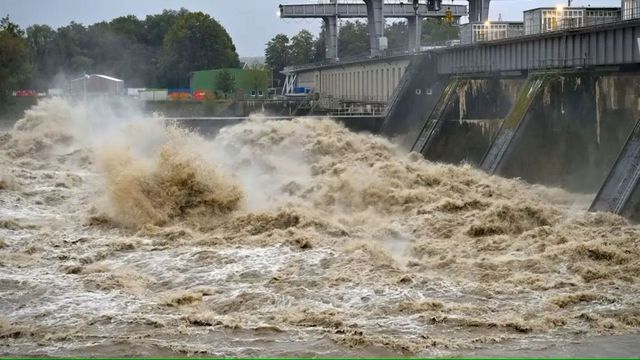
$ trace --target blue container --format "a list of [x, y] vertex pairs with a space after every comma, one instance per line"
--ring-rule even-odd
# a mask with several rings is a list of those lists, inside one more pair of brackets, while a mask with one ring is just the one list
[[168, 90], [168, 94], [177, 93], [187, 93], [191, 94], [191, 89], [189, 88], [169, 88]]

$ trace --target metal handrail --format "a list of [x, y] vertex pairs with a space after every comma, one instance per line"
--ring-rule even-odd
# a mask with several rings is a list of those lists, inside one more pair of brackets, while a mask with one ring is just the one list
[[[538, 59], [533, 65], [527, 66], [526, 70], [543, 70], [548, 69], [569, 68], [580, 67], [585, 68], [592, 65], [592, 59], [586, 56], [582, 57], [572, 58], [552, 58]], [[500, 68], [494, 63], [489, 64], [481, 64], [456, 66], [454, 69], [454, 74], [459, 75], [485, 73], [492, 73], [494, 70]]]
[[306, 64], [288, 66], [284, 68], [283, 73], [289, 73], [307, 69], [310, 68], [315, 68], [332, 65], [346, 65], [350, 63], [378, 59], [383, 60], [392, 58], [418, 55], [434, 49], [440, 49], [445, 47], [458, 46], [460, 45], [453, 42], [456, 39], [451, 40], [441, 41], [424, 44], [421, 46], [428, 49], [415, 52], [404, 49], [392, 50], [388, 50], [377, 56], [372, 56], [368, 54], [352, 55], [335, 59], [326, 59]]
[[[295, 4], [281, 5], [279, 15], [284, 18], [295, 17], [308, 17], [310, 18], [328, 16], [335, 16], [343, 18], [356, 17], [367, 18], [367, 12], [366, 5], [361, 1], [353, 3], [345, 3], [341, 2], [335, 3], [303, 4]], [[425, 3], [421, 3], [418, 9], [418, 13], [424, 17], [444, 17], [449, 10], [455, 18], [463, 17], [468, 15], [468, 8], [464, 5], [447, 5], [436, 11], [430, 11]], [[400, 18], [415, 14], [415, 9], [408, 3], [398, 2], [396, 3], [387, 3], [384, 12], [384, 17], [396, 17]]]
[[539, 59], [537, 69], [552, 69], [572, 67], [588, 67], [591, 63], [591, 59], [587, 57], [581, 57], [577, 58], [555, 58]]

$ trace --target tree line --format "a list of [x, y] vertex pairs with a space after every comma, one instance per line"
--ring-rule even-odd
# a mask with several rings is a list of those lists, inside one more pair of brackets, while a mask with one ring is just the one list
[[[88, 73], [100, 73], [124, 79], [129, 87], [187, 87], [189, 82], [188, 75], [191, 71], [240, 66], [239, 58], [232, 40], [223, 26], [206, 13], [181, 10], [168, 10], [140, 19], [134, 16], [124, 16], [86, 26], [75, 22], [55, 29], [47, 25], [33, 25], [23, 30], [7, 17], [0, 19], [0, 103], [11, 96], [11, 91], [20, 88], [44, 90], [50, 87], [63, 85], [62, 80]], [[277, 78], [284, 67], [325, 60], [325, 27], [315, 36], [305, 29], [290, 38], [283, 34], [279, 34], [269, 41], [265, 50], [266, 62]], [[340, 28], [338, 42], [340, 58], [365, 55], [369, 52], [368, 30], [366, 22], [348, 20]], [[458, 38], [458, 28], [436, 19], [424, 20], [422, 39], [424, 44]], [[389, 40], [389, 49], [396, 50], [407, 48], [408, 30], [405, 21], [387, 25], [385, 33]]]
[[0, 23], [0, 97], [6, 99], [11, 90], [19, 87], [44, 90], [56, 83], [57, 78], [78, 76], [84, 73], [100, 73], [124, 79], [129, 87], [181, 87], [189, 85], [188, 73], [192, 71], [216, 68], [236, 67], [240, 65], [238, 54], [231, 38], [223, 26], [210, 16], [201, 12], [191, 12], [185, 9], [177, 10], [165, 10], [160, 14], [146, 16], [143, 20], [131, 15], [116, 18], [108, 22], [101, 22], [86, 26], [73, 22], [68, 25], [55, 29], [47, 25], [33, 25], [23, 30], [7, 17], [3, 18]]
[[[325, 59], [326, 49], [325, 41], [326, 35], [326, 30], [324, 24], [316, 38], [307, 30], [303, 30], [290, 38], [284, 34], [278, 34], [268, 42], [265, 51], [266, 64], [275, 70], [274, 75], [279, 76], [282, 81], [283, 77], [280, 72], [284, 67], [321, 61]], [[366, 22], [358, 21], [345, 21], [338, 31], [338, 57], [343, 58], [357, 56], [365, 56], [369, 54], [369, 48], [368, 27]], [[422, 44], [430, 44], [459, 38], [459, 28], [439, 19], [424, 19], [422, 29]], [[406, 50], [408, 42], [408, 26], [406, 22], [398, 21], [385, 26], [385, 35], [388, 39], [388, 48], [392, 51]]]

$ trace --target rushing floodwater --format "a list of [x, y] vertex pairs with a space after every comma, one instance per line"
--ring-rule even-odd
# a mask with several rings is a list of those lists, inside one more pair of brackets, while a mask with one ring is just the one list
[[585, 198], [517, 181], [491, 177], [472, 168], [432, 164], [413, 154], [407, 155], [382, 138], [352, 133], [331, 120], [251, 121], [223, 129], [215, 139], [206, 139], [131, 111], [114, 114], [104, 107], [75, 105], [49, 99], [27, 113], [25, 118], [0, 134], [0, 355], [172, 356], [449, 356], [453, 355], [560, 356], [640, 356], [640, 229], [613, 215], [584, 213]]

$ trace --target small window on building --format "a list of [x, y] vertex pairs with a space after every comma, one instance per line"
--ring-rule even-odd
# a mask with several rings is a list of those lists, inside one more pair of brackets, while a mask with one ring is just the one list
[[259, 90], [258, 93], [259, 98], [260, 97], [264, 96], [264, 94], [262, 90]]
[[256, 91], [254, 90], [251, 91], [251, 96], [254, 97], [256, 96]]

